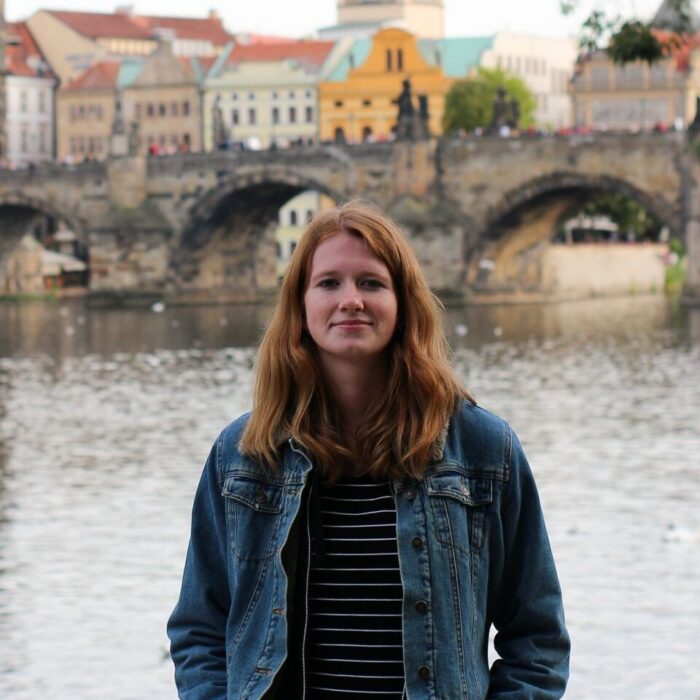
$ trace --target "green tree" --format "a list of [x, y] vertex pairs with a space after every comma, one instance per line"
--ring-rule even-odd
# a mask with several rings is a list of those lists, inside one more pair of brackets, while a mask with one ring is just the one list
[[[588, 52], [594, 51], [605, 47], [612, 60], [620, 65], [638, 60], [644, 60], [650, 64], [662, 58], [668, 50], [680, 44], [683, 36], [695, 32], [695, 19], [692, 9], [692, 0], [666, 0], [663, 16], [653, 28], [650, 21], [643, 22], [635, 18], [624, 20], [618, 15], [609, 15], [607, 11], [596, 9], [592, 10], [581, 26], [579, 41], [582, 50]], [[560, 0], [561, 14], [568, 15], [581, 10], [581, 0]], [[654, 29], [663, 29], [667, 34], [662, 38]]]
[[523, 80], [500, 69], [479, 68], [477, 74], [456, 82], [447, 93], [443, 118], [443, 131], [446, 133], [460, 129], [472, 131], [478, 127], [485, 128], [489, 126], [492, 120], [494, 103], [499, 86], [506, 90], [506, 99], [510, 101], [514, 99], [518, 102], [520, 117], [519, 124], [522, 129], [534, 126], [535, 100], [530, 90]]
[[581, 214], [588, 216], [605, 215], [618, 225], [621, 233], [633, 236], [635, 240], [657, 240], [661, 227], [660, 222], [654, 217], [637, 201], [626, 195], [611, 192], [600, 194], [590, 200], [579, 209], [576, 215]]

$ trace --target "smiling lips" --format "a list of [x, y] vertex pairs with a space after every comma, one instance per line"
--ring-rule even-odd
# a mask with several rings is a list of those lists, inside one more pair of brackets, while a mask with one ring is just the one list
[[343, 320], [332, 324], [333, 327], [348, 328], [356, 328], [365, 327], [371, 325], [369, 321], [357, 320]]

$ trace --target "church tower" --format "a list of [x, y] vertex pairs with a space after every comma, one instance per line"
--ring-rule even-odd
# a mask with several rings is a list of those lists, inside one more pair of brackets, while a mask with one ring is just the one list
[[389, 25], [399, 26], [422, 38], [442, 38], [444, 34], [444, 5], [443, 0], [338, 0], [338, 22], [340, 26], [357, 25], [376, 25], [377, 27]]

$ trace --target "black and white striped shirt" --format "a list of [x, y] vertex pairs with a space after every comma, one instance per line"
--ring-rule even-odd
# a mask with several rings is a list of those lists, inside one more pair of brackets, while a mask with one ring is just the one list
[[342, 481], [331, 487], [323, 487], [320, 494], [325, 556], [312, 558], [309, 585], [309, 614], [306, 645], [307, 667], [307, 697], [311, 699], [374, 697], [389, 700], [400, 700], [403, 694], [404, 680], [402, 649], [402, 591], [396, 537], [396, 511], [388, 480], [378, 484], [366, 476]]

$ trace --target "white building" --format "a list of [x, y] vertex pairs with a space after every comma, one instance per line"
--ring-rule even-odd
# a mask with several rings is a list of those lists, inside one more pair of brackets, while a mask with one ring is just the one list
[[6, 138], [7, 148], [6, 157], [11, 166], [22, 166], [52, 159], [54, 155], [54, 94], [56, 78], [44, 60], [25, 23], [7, 24], [6, 67]]
[[318, 83], [320, 71], [334, 48], [334, 42], [299, 40], [269, 44], [239, 44], [229, 48], [213, 66], [206, 77], [203, 104], [203, 133], [205, 150], [213, 150], [214, 110], [219, 109], [229, 142], [242, 143], [252, 148], [285, 147], [296, 142], [315, 142], [318, 138]]
[[320, 29], [319, 36], [324, 39], [339, 39], [350, 36], [355, 37], [370, 36], [380, 29], [390, 26], [399, 27], [414, 34], [420, 38], [433, 39], [441, 39], [444, 35], [444, 0], [337, 0], [338, 24]]
[[515, 34], [503, 32], [495, 34], [492, 47], [484, 52], [481, 58], [480, 65], [486, 68], [500, 68], [523, 79], [535, 96], [537, 107], [535, 118], [539, 127], [556, 129], [570, 126], [572, 119], [571, 98], [567, 91], [569, 82], [573, 74], [578, 52], [577, 40], [570, 38], [565, 38]]

